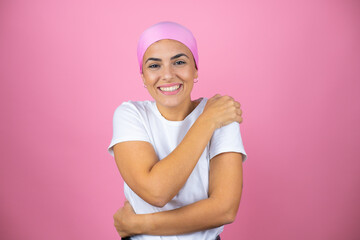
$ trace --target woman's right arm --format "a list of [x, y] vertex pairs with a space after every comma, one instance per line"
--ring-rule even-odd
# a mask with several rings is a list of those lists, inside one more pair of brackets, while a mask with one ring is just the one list
[[216, 95], [208, 100], [203, 112], [189, 130], [179, 145], [166, 157], [159, 161], [151, 144], [143, 141], [129, 141], [116, 144], [113, 149], [117, 166], [124, 180], [134, 192], [151, 205], [162, 207], [174, 197], [184, 185], [197, 163], [206, 146], [210, 140], [214, 131], [218, 128], [235, 121], [242, 122], [240, 104], [230, 97], [224, 96]]

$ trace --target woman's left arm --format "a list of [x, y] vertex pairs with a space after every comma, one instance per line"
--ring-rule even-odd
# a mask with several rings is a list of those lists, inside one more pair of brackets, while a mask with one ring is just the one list
[[140, 234], [155, 235], [175, 235], [193, 232], [218, 227], [227, 224], [232, 223], [235, 219], [238, 209], [241, 197], [243, 183], [242, 164], [242, 154], [233, 152], [226, 152], [213, 157], [210, 161], [209, 192], [209, 198], [205, 199], [183, 207], [173, 210], [147, 214], [135, 214], [132, 209], [130, 204], [126, 203], [123, 208], [119, 209], [114, 215], [114, 224], [120, 236], [123, 237]]

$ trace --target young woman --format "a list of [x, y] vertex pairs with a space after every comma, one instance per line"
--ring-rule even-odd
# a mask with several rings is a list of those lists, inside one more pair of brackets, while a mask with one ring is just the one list
[[114, 215], [114, 224], [121, 238], [131, 236], [131, 239], [155, 240], [207, 240], [220, 239], [219, 235], [223, 229], [223, 225], [233, 222], [236, 216], [240, 201], [242, 189], [242, 162], [247, 158], [242, 142], [239, 125], [242, 121], [240, 104], [231, 97], [218, 94], [209, 99], [203, 98], [191, 100], [191, 92], [198, 77], [198, 57], [196, 40], [188, 29], [174, 22], [160, 22], [143, 31], [138, 44], [138, 58], [142, 80], [154, 101], [130, 101], [122, 103], [115, 111], [113, 119], [113, 137], [108, 150], [114, 156], [120, 173], [124, 180], [124, 190], [127, 201]]

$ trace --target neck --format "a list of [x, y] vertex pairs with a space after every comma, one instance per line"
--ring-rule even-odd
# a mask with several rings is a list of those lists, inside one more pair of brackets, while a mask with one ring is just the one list
[[191, 99], [187, 100], [189, 101], [185, 101], [181, 104], [177, 106], [173, 107], [168, 107], [161, 105], [157, 103], [156, 104], [159, 111], [164, 118], [170, 121], [181, 121], [183, 120], [195, 109], [199, 102], [195, 101], [191, 101]]

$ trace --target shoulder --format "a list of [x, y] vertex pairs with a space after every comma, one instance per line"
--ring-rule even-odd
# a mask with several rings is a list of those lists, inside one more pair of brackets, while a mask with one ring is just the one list
[[215, 136], [214, 140], [217, 139], [218, 136], [221, 136], [222, 140], [228, 138], [229, 136], [230, 140], [232, 137], [239, 136], [241, 137], [240, 128], [240, 124], [237, 122], [233, 122], [215, 130], [213, 136]]
[[122, 103], [115, 109], [115, 113], [113, 114], [142, 114], [148, 112], [148, 111], [152, 106], [152, 102], [150, 101], [133, 101], [129, 100], [131, 101], [126, 101]]
[[147, 118], [149, 113], [152, 106], [152, 102], [150, 101], [128, 101], [121, 103], [115, 110], [113, 116], [113, 121], [119, 124], [122, 123], [127, 123], [144, 122]]

